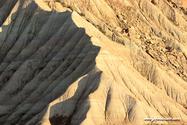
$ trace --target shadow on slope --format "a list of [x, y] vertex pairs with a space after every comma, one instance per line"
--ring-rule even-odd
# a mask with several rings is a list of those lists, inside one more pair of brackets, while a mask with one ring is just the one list
[[[89, 111], [90, 107], [90, 102], [88, 101], [88, 97], [90, 93], [94, 93], [95, 89], [96, 91], [99, 85], [100, 81], [101, 80], [95, 80], [98, 82], [93, 82], [95, 78], [96, 79], [100, 79], [101, 75], [102, 72], [96, 72], [98, 73], [90, 74], [89, 74], [83, 78], [78, 82], [78, 87], [76, 90], [76, 91], [72, 97], [66, 100], [56, 104], [50, 107], [50, 112], [49, 116], [51, 116], [49, 120], [50, 120], [51, 125], [69, 125], [73, 123], [74, 124], [81, 124], [87, 116], [87, 112]], [[88, 87], [88, 86], [92, 86], [93, 87]], [[63, 114], [60, 113], [63, 112]], [[65, 114], [67, 115], [64, 115]]]
[[[93, 69], [95, 65], [95, 59], [101, 48], [92, 44], [91, 37], [86, 34], [84, 28], [80, 28], [76, 26], [71, 17], [71, 13], [67, 12], [59, 13], [54, 11], [50, 12], [47, 12], [41, 9], [39, 9], [30, 14], [28, 20], [24, 20], [24, 25], [17, 26], [19, 16], [16, 16], [14, 21], [17, 20], [17, 23], [12, 22], [4, 29], [2, 26], [2, 35], [9, 30], [19, 31], [16, 35], [7, 35], [4, 41], [0, 41], [9, 46], [8, 47], [2, 46], [0, 52], [5, 54], [2, 57], [2, 61], [0, 65], [2, 72], [0, 76], [0, 82], [2, 87], [0, 91], [0, 124], [26, 124], [27, 122], [41, 114], [48, 104], [63, 95], [70, 85]], [[31, 37], [29, 37], [29, 33], [36, 29]], [[37, 123], [41, 119], [39, 119], [33, 122]], [[19, 13], [24, 12], [23, 8]], [[37, 25], [32, 22], [34, 19]], [[34, 3], [31, 3], [26, 6], [29, 6]], [[4, 81], [3, 78], [9, 78]], [[78, 87], [77, 92], [79, 91], [80, 87]], [[6, 68], [2, 68], [5, 64]], [[43, 20], [43, 13], [45, 17]], [[5, 40], [10, 38], [12, 40]], [[5, 52], [2, 51], [6, 48]], [[38, 12], [39, 10], [39, 14], [35, 14]], [[11, 43], [9, 45], [5, 43]], [[9, 59], [9, 62], [5, 61]]]
[[[27, 7], [23, 8], [23, 4], [20, 4], [16, 12], [11, 14], [11, 19], [5, 19], [3, 20], [9, 22], [7, 21], [11, 20], [8, 25], [3, 25], [1, 26], [2, 30], [2, 32], [0, 32], [0, 61], [1, 59], [0, 68], [1, 79], [0, 82], [0, 89], [2, 89], [2, 88], [16, 71], [19, 67], [20, 65], [9, 68], [10, 65], [18, 56], [34, 38], [38, 37], [38, 34], [44, 25], [46, 23], [51, 12], [44, 11], [38, 8], [37, 4], [35, 2], [31, 2]], [[18, 61], [25, 61], [26, 59], [27, 58], [22, 58], [24, 59]], [[32, 10], [34, 11], [29, 11]], [[50, 38], [46, 39], [47, 40]]]

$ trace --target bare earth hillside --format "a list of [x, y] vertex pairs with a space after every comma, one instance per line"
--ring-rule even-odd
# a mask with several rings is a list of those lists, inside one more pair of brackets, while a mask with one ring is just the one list
[[[133, 125], [156, 124], [187, 124], [187, 8], [187, 2], [180, 0], [57, 0], [0, 0], [0, 125], [107, 125]], [[172, 121], [145, 121], [144, 118], [157, 118], [177, 118], [180, 120]]]

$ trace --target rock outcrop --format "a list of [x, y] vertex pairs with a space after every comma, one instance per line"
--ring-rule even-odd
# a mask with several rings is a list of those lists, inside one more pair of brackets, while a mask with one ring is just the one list
[[[180, 10], [171, 6], [172, 3], [165, 0], [138, 0], [134, 1], [130, 0], [118, 1], [113, 5], [115, 1], [109, 0], [93, 0], [85, 1], [61, 0], [60, 3], [50, 0], [1, 0], [0, 3], [0, 87], [0, 124], [5, 125], [13, 124], [20, 125], [66, 125], [70, 124], [74, 125], [109, 124], [127, 124], [131, 125], [150, 124], [187, 124], [187, 88], [186, 79], [187, 75], [186, 58], [186, 22], [184, 13], [180, 14]], [[179, 118], [179, 121], [145, 121], [144, 118]], [[104, 36], [99, 27], [103, 29], [107, 28], [110, 29]], [[84, 18], [82, 12], [86, 12]], [[90, 16], [91, 21], [87, 20]]]

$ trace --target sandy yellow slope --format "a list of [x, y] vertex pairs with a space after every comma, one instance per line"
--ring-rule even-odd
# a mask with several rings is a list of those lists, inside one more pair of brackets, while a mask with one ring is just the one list
[[[105, 36], [95, 27], [80, 16], [76, 11], [70, 12], [59, 12], [54, 9], [52, 10], [41, 0], [1, 0], [0, 5], [1, 9], [0, 14], [1, 23], [0, 44], [0, 124], [6, 125], [10, 124], [25, 125], [65, 125], [69, 124], [76, 125], [80, 124], [85, 125], [115, 124], [116, 125], [129, 124], [133, 125], [148, 124], [187, 124], [187, 83], [174, 73], [166, 69], [134, 43], [130, 41], [124, 41], [124, 45], [119, 44], [112, 41]], [[181, 121], [160, 121], [154, 122], [148, 121], [144, 121], [144, 118], [157, 118], [179, 118]], [[142, 6], [148, 5], [147, 1], [139, 0]], [[170, 23], [164, 24], [163, 22], [163, 26], [170, 27]], [[161, 15], [160, 18], [167, 20], [165, 16]], [[155, 14], [155, 21], [159, 17]], [[164, 32], [167, 32], [167, 27]]]

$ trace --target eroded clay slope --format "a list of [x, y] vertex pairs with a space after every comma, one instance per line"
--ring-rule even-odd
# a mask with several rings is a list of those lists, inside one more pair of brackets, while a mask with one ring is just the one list
[[153, 58], [158, 63], [182, 78], [183, 80], [187, 81], [187, 68], [186, 61], [187, 53], [186, 49], [187, 33], [186, 35], [187, 27], [187, 15], [186, 2], [183, 0], [89, 0], [85, 1], [81, 0], [80, 1], [74, 0], [43, 0], [50, 8], [54, 8], [61, 12], [67, 10], [74, 10], [85, 19], [96, 27], [104, 34], [113, 41], [120, 43], [124, 45], [126, 40], [136, 44], [140, 48]]
[[85, 20], [75, 11], [71, 12], [67, 11], [63, 12], [52, 10], [40, 0], [1, 0], [0, 5], [0, 9], [5, 11], [0, 11], [1, 19], [0, 48], [0, 124], [37, 125], [62, 125], [69, 124], [76, 125], [80, 124], [84, 125], [99, 124], [129, 124], [133, 125], [146, 124], [151, 124], [151, 121], [144, 121], [144, 118], [171, 118], [179, 118], [181, 121], [159, 121], [158, 124], [178, 124], [187, 123], [187, 84], [181, 78], [171, 71], [167, 71], [165, 67], [161, 65], [134, 43], [128, 40], [124, 41], [123, 45], [111, 41], [90, 23]]

